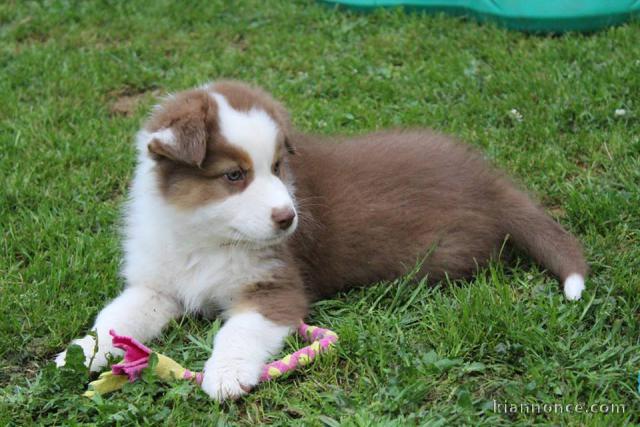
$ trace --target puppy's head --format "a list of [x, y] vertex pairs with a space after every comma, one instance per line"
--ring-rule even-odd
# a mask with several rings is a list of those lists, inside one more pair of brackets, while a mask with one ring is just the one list
[[294, 231], [298, 222], [292, 191], [292, 178], [287, 166], [287, 156], [294, 153], [288, 141], [289, 125], [288, 113], [269, 95], [259, 89], [235, 82], [220, 82], [175, 95], [158, 106], [139, 137], [139, 148], [156, 163], [154, 168], [160, 193], [167, 202], [188, 215], [191, 228], [195, 225], [202, 235], [230, 243], [241, 242], [263, 246], [279, 243]]

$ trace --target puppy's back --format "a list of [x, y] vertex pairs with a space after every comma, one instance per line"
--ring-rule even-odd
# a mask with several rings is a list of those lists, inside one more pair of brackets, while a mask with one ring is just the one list
[[[301, 225], [292, 242], [293, 251], [301, 262], [306, 280], [317, 295], [324, 296], [346, 287], [393, 279], [413, 268], [416, 263], [424, 259], [421, 272], [432, 279], [468, 277], [500, 250], [507, 236], [515, 234], [517, 243], [562, 279], [566, 279], [569, 269], [584, 276], [586, 269], [579, 244], [510, 181], [486, 162], [478, 151], [449, 137], [426, 131], [402, 132], [385, 132], [333, 141], [299, 137], [293, 141], [299, 153], [290, 159], [296, 180]], [[535, 241], [535, 236], [527, 237], [528, 226], [533, 234], [548, 236], [545, 241]]]
[[309, 280], [321, 294], [328, 294], [342, 287], [392, 279], [408, 270], [429, 253], [423, 268], [435, 279], [443, 277], [445, 273], [453, 277], [466, 276], [475, 270], [474, 259], [483, 264], [500, 243], [499, 223], [495, 214], [495, 196], [500, 178], [485, 163], [477, 152], [444, 136], [425, 131], [380, 133], [338, 142], [303, 140], [297, 143], [298, 154], [292, 158], [302, 222], [294, 243], [295, 251], [304, 262]]

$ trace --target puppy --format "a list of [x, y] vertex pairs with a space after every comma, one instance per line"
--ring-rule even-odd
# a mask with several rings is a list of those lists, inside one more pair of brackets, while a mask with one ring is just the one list
[[[155, 108], [144, 128], [137, 135], [138, 163], [125, 212], [124, 266], [125, 290], [99, 313], [92, 329], [97, 333], [98, 343], [89, 335], [77, 340], [95, 371], [106, 365], [106, 353], [119, 354], [110, 344], [109, 328], [146, 342], [159, 335], [169, 320], [188, 313], [219, 314], [227, 320], [215, 338], [213, 352], [204, 369], [203, 390], [216, 400], [237, 398], [257, 384], [262, 365], [282, 348], [283, 340], [307, 313], [308, 302], [354, 286], [393, 279], [413, 268], [422, 259], [420, 274], [433, 280], [468, 277], [499, 251], [507, 237], [563, 281], [567, 299], [580, 299], [587, 270], [579, 243], [503, 175], [493, 170], [476, 151], [445, 136], [428, 131], [384, 132], [353, 138], [315, 138], [293, 132], [286, 110], [263, 90], [236, 82], [220, 82], [174, 95]], [[64, 364], [65, 352], [56, 357], [58, 365]]]

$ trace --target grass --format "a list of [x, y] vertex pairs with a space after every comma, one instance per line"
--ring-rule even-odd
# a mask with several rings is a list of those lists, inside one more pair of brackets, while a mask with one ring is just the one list
[[[609, 425], [640, 423], [640, 397], [636, 389], [640, 358], [640, 22], [586, 36], [534, 37], [457, 19], [385, 11], [364, 15], [341, 12], [307, 1], [102, 2], [5, 2], [0, 5], [0, 173], [3, 177], [0, 211], [0, 424], [228, 424], [399, 425], [543, 425], [548, 424]], [[150, 377], [115, 394], [90, 401], [80, 396], [88, 376], [80, 369], [55, 370], [50, 363], [54, 354], [89, 327], [99, 309], [120, 290], [119, 214], [134, 165], [132, 136], [158, 96], [222, 77], [255, 81], [287, 104], [299, 129], [323, 133], [356, 133], [389, 127], [429, 127], [457, 135], [484, 150], [486, 155], [536, 193], [554, 216], [583, 241], [592, 271], [583, 301], [566, 303], [555, 280], [523, 259], [509, 266], [493, 265], [468, 282], [428, 287], [407, 278], [342, 294], [314, 306], [310, 321], [336, 330], [341, 338], [337, 352], [293, 377], [263, 386], [242, 401], [219, 406], [189, 384], [158, 384]], [[185, 317], [174, 323], [151, 345], [194, 368], [201, 368], [220, 323]], [[500, 403], [626, 404], [624, 414], [495, 413], [492, 401]]]

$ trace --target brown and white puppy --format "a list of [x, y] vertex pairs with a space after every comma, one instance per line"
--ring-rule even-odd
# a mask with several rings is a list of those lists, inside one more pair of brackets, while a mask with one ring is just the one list
[[[475, 150], [431, 131], [385, 132], [355, 138], [319, 139], [294, 133], [284, 108], [262, 90], [236, 82], [220, 82], [174, 95], [157, 107], [137, 137], [138, 163], [126, 212], [124, 276], [127, 288], [100, 312], [93, 327], [98, 337], [98, 354], [93, 354], [95, 343], [91, 335], [78, 340], [94, 370], [104, 366], [107, 352], [118, 353], [110, 344], [109, 328], [146, 342], [158, 335], [169, 320], [189, 312], [208, 314], [219, 312], [227, 320], [215, 338], [212, 356], [206, 364], [203, 389], [215, 399], [236, 398], [257, 384], [262, 364], [281, 348], [284, 338], [307, 313], [308, 302], [353, 286], [397, 278], [426, 256], [419, 272], [433, 279], [469, 277], [499, 251], [507, 236], [563, 281], [565, 294], [570, 299], [580, 298], [587, 269], [579, 243], [506, 178], [492, 169]], [[64, 364], [65, 353], [59, 354], [57, 364]]]

